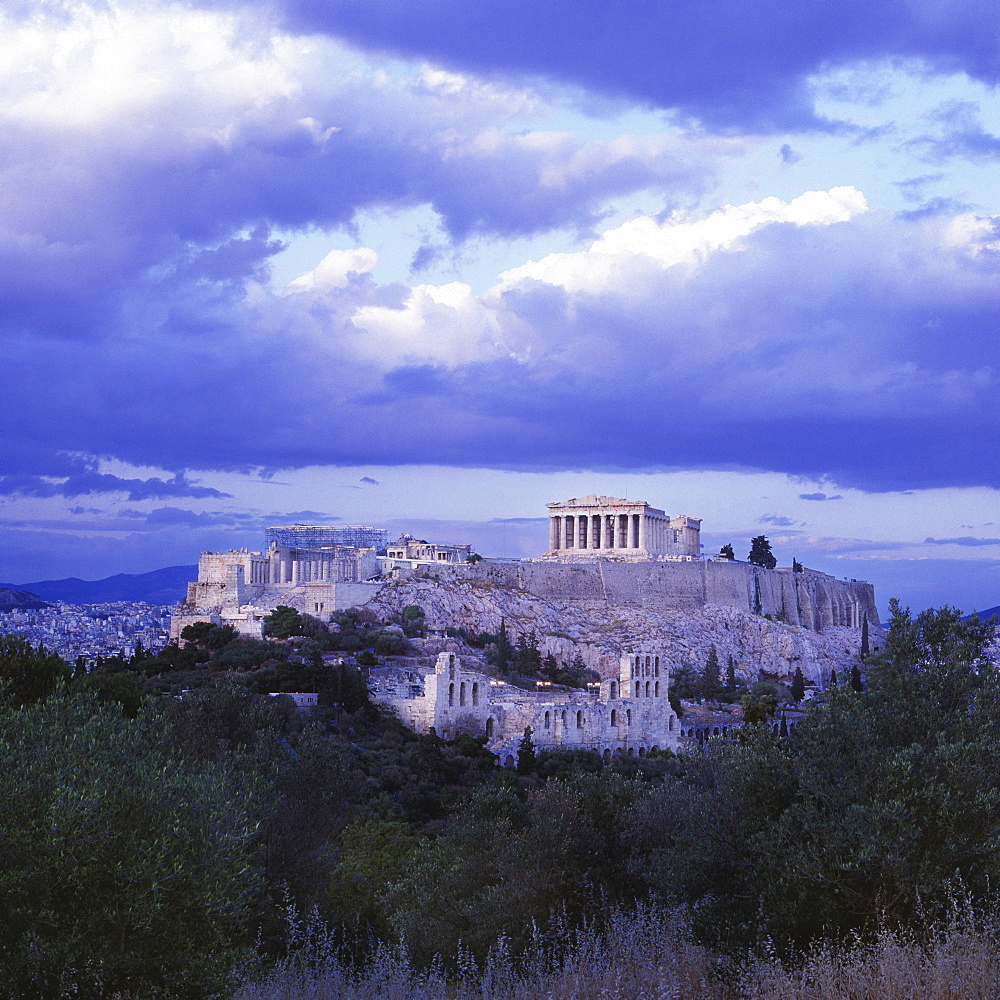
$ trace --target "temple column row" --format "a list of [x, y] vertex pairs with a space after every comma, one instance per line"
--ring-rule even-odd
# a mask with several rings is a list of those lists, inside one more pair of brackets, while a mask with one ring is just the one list
[[664, 527], [661, 521], [647, 516], [622, 514], [614, 515], [582, 515], [550, 516], [549, 550], [554, 551], [572, 549], [580, 550], [645, 549], [652, 551], [663, 551]]

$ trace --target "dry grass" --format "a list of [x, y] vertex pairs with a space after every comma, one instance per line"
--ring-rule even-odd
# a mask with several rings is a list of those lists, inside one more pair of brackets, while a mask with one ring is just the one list
[[539, 941], [526, 960], [512, 962], [501, 944], [480, 968], [467, 956], [459, 956], [458, 971], [447, 978], [440, 969], [416, 971], [402, 952], [383, 950], [361, 974], [340, 964], [326, 937], [300, 928], [300, 947], [294, 958], [272, 970], [265, 978], [244, 984], [234, 1000], [996, 1000], [1000, 995], [1000, 949], [992, 926], [963, 911], [915, 936], [885, 930], [873, 940], [838, 948], [826, 943], [818, 946], [794, 969], [765, 958], [756, 958], [740, 969], [726, 969], [712, 953], [692, 943], [677, 915], [650, 907], [631, 914], [617, 914], [603, 934], [588, 930], [565, 935], [559, 948]]

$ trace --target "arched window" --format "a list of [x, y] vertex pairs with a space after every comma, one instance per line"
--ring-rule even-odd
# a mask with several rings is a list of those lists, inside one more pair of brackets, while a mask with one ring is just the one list
[[454, 690], [455, 686], [454, 683], [450, 683], [448, 691], [448, 701], [449, 707], [452, 707], [454, 703]]
[[460, 685], [459, 702], [460, 706], [464, 706], [466, 703], [466, 683], [462, 682]]
[[472, 688], [472, 704], [477, 707], [479, 703], [479, 683], [474, 681]]
[[656, 681], [654, 687], [654, 697], [660, 697], [660, 685], [659, 681]]
[[641, 685], [639, 681], [635, 681], [635, 696], [637, 699], [640, 695], [640, 691]]
[[567, 713], [564, 709], [561, 713], [561, 723], [563, 728], [565, 729], [567, 721]]
[[659, 678], [659, 669], [660, 665], [658, 655], [654, 659], [654, 676]]
[[610, 749], [605, 749], [603, 752], [603, 759], [605, 762], [609, 762], [611, 758], [611, 753]]
[[544, 729], [551, 729], [551, 713], [548, 711], [546, 711], [544, 717]]
[[647, 656], [645, 659], [645, 670], [644, 675], [649, 677], [651, 670], [651, 657]]
[[632, 721], [631, 716], [631, 709], [628, 709], [626, 713], [626, 725], [630, 726]]
[[635, 658], [635, 668], [637, 675], [640, 669], [641, 663], [641, 659], [638, 655]]
[[618, 695], [618, 685], [616, 681], [612, 681], [610, 685], [610, 690], [609, 695], [610, 699], [617, 699]]
[[650, 682], [646, 680], [645, 687], [645, 695], [647, 698], [650, 697]]
[[630, 747], [629, 747], [627, 751], [627, 755], [630, 757], [634, 757], [634, 749]]
[[577, 712], [576, 722], [577, 728], [583, 728], [584, 720], [584, 714], [582, 710]]
[[674, 730], [675, 716], [671, 714], [668, 721], [668, 729], [671, 733]]
[[645, 748], [640, 746], [638, 753], [638, 756], [641, 758], [645, 757]]
[[611, 726], [617, 726], [617, 714], [616, 710], [612, 709], [610, 717], [610, 722]]
[[487, 719], [486, 726], [486, 735], [488, 739], [492, 739], [494, 732], [494, 719], [491, 717]]

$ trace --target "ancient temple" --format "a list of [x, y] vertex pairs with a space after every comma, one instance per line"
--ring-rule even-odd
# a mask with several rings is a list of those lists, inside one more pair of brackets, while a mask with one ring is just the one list
[[700, 534], [701, 520], [684, 515], [671, 518], [663, 510], [652, 507], [646, 502], [591, 494], [587, 496], [549, 504], [549, 547], [543, 558], [569, 560], [593, 558], [636, 560], [664, 559], [675, 560], [699, 559], [701, 555]]

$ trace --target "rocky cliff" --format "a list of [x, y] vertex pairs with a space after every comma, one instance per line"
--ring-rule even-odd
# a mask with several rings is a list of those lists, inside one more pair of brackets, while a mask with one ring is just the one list
[[[619, 653], [635, 648], [660, 648], [675, 666], [686, 662], [701, 670], [711, 645], [715, 645], [723, 667], [732, 655], [738, 675], [749, 682], [763, 675], [788, 680], [799, 665], [807, 680], [822, 686], [834, 668], [839, 673], [857, 663], [861, 630], [847, 625], [833, 625], [817, 630], [772, 619], [738, 608], [706, 604], [678, 609], [639, 604], [623, 604], [538, 595], [508, 582], [462, 578], [462, 574], [426, 574], [388, 581], [366, 606], [381, 614], [399, 613], [405, 605], [416, 604], [424, 609], [430, 628], [462, 627], [477, 632], [496, 632], [502, 618], [512, 636], [534, 630], [543, 653], [551, 652], [565, 661], [580, 653], [586, 663], [606, 678], [616, 673]], [[881, 630], [872, 626], [871, 639], [876, 646], [881, 642]]]

